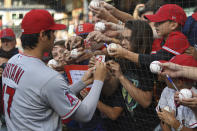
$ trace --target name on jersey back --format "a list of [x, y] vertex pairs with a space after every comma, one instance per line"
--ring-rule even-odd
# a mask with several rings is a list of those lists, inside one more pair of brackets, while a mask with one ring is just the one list
[[20, 80], [20, 79], [22, 76], [24, 72], [24, 70], [18, 66], [14, 64], [8, 63], [5, 68], [2, 75], [5, 79], [6, 78], [13, 80], [17, 85], [18, 83]]

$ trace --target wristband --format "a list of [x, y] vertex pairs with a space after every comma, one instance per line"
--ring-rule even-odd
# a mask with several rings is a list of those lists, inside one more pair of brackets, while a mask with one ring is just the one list
[[177, 129], [177, 131], [181, 131], [183, 127], [183, 124], [181, 122], [180, 125]]

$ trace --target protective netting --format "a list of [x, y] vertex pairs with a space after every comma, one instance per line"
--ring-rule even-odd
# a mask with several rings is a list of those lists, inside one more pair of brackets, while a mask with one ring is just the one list
[[[166, 86], [165, 80], [158, 75], [150, 72], [149, 65], [141, 63], [145, 63], [148, 61], [160, 60], [161, 57], [165, 60], [175, 56], [174, 53], [169, 53], [161, 52], [162, 56], [155, 56], [150, 58], [146, 56], [142, 57], [145, 51], [145, 45], [139, 44], [129, 48], [134, 48], [133, 52], [140, 54], [137, 58], [140, 61], [136, 64], [135, 60], [132, 61], [130, 58], [114, 57], [105, 53], [101, 53], [101, 47], [104, 43], [108, 45], [111, 43], [115, 43], [114, 40], [115, 39], [121, 43], [128, 37], [127, 41], [131, 42], [140, 43], [146, 42], [150, 39], [141, 38], [140, 36], [145, 37], [153, 37], [153, 33], [146, 35], [136, 33], [141, 32], [148, 32], [146, 27], [150, 20], [146, 23], [134, 22], [128, 24], [127, 28], [131, 27], [132, 31], [136, 30], [135, 38], [131, 38], [128, 36], [118, 35], [114, 37], [112, 34], [104, 32], [100, 33], [114, 39], [108, 42], [105, 37], [98, 36], [100, 41], [93, 44], [99, 44], [99, 47], [94, 47], [90, 52], [89, 48], [85, 49], [87, 55], [85, 58], [81, 58], [79, 62], [75, 60], [75, 62], [67, 61], [66, 65], [87, 65], [91, 57], [86, 57], [89, 56], [105, 55], [105, 61], [113, 60], [119, 64], [125, 79], [119, 78], [118, 79], [111, 68], [106, 79], [102, 93], [94, 115], [91, 121], [87, 123], [83, 123], [72, 120], [68, 122], [63, 122], [63, 130], [74, 131], [150, 131], [158, 131], [162, 130], [159, 124], [162, 123], [159, 118], [156, 111], [156, 107], [161, 96], [162, 91]], [[12, 28], [16, 34], [17, 42], [17, 47], [22, 51], [23, 51], [20, 40], [21, 32], [20, 24], [25, 15], [29, 10], [38, 8], [41, 9], [47, 9], [52, 15], [57, 23], [62, 23], [68, 25], [66, 30], [56, 32], [56, 41], [63, 40], [66, 44], [68, 51], [72, 51], [72, 46], [78, 42], [76, 38], [77, 35], [81, 36], [80, 41], [81, 47], [85, 48], [87, 43], [84, 39], [88, 36], [75, 33], [79, 24], [90, 23], [95, 23], [95, 15], [98, 15], [99, 19], [104, 20], [108, 19], [103, 16], [90, 11], [88, 7], [90, 0], [0, 0], [0, 22], [1, 29]], [[197, 0], [104, 0], [108, 3], [112, 5], [119, 10], [134, 16], [136, 6], [140, 4], [146, 4], [142, 8], [138, 8], [137, 13], [136, 19], [141, 21], [140, 17], [147, 11], [152, 11], [154, 14], [162, 5], [169, 4], [176, 4], [183, 8], [188, 18], [196, 11]], [[146, 47], [149, 48], [149, 55], [153, 50], [153, 45]], [[119, 20], [117, 24], [121, 24], [127, 21]], [[66, 72], [63, 71], [66, 79], [69, 83]], [[173, 103], [173, 99], [168, 99], [169, 103]], [[190, 31], [191, 29], [197, 27], [197, 26], [189, 27]], [[84, 30], [90, 26], [83, 26]], [[160, 44], [163, 46], [167, 40]], [[80, 100], [84, 98], [79, 95]], [[173, 114], [176, 118], [177, 113]], [[119, 31], [122, 31], [126, 28], [123, 28]], [[182, 31], [182, 27], [180, 27], [180, 31]], [[195, 35], [192, 35], [192, 40]], [[192, 25], [196, 24], [195, 21]], [[90, 33], [89, 31], [84, 33]]]

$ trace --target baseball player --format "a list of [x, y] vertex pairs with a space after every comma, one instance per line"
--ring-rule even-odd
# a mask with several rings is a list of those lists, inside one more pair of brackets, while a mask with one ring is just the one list
[[[55, 37], [54, 32], [56, 30], [66, 29], [65, 25], [55, 23], [53, 18], [47, 10], [34, 9], [27, 13], [23, 19], [21, 24], [22, 30], [22, 34], [21, 39], [24, 50], [24, 54], [18, 54], [12, 57], [8, 62], [2, 76], [4, 97], [3, 95], [4, 104], [5, 118], [8, 130], [9, 131], [61, 131], [62, 127], [61, 123], [61, 119], [66, 119], [71, 118], [75, 120], [85, 122], [90, 120], [94, 114], [105, 77], [106, 71], [106, 67], [105, 63], [97, 63], [94, 75], [94, 82], [90, 75], [92, 70], [88, 70], [82, 78], [82, 80], [72, 85], [68, 86], [62, 76], [57, 72], [46, 66], [42, 60], [44, 52], [48, 52], [52, 49]], [[82, 89], [93, 82], [93, 85], [91, 90], [87, 97], [82, 101], [77, 98], [76, 94]]]

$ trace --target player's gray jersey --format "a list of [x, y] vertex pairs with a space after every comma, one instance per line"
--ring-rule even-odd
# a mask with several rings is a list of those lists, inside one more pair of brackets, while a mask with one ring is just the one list
[[[4, 103], [4, 107], [6, 123], [9, 131], [32, 131], [30, 130], [39, 131], [60, 131], [62, 127], [61, 126], [61, 119], [66, 119], [72, 115], [79, 106], [81, 102], [70, 90], [63, 77], [57, 72], [48, 67], [39, 59], [32, 57], [26, 56], [21, 54], [17, 54], [9, 60], [4, 71], [2, 76], [4, 96], [3, 95]], [[78, 86], [84, 84], [81, 82], [77, 82]]]

